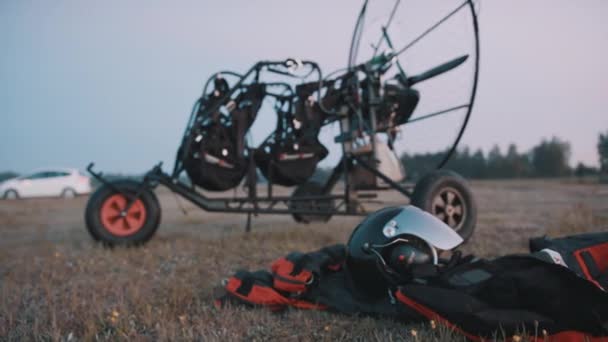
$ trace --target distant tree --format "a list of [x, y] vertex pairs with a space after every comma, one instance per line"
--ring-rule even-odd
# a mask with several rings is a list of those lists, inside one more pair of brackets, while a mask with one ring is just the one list
[[488, 177], [487, 168], [487, 162], [482, 150], [478, 149], [471, 157], [470, 161], [472, 172], [470, 175], [471, 178], [483, 179]]
[[[496, 144], [488, 154], [487, 159], [481, 149], [477, 149], [473, 154], [468, 147], [457, 149], [445, 166], [445, 168], [455, 171], [467, 178], [476, 179], [529, 177], [532, 169], [528, 155], [518, 153], [515, 145], [511, 144], [508, 151], [507, 156], [503, 156], [499, 148]], [[445, 155], [445, 151], [435, 153], [415, 154], [411, 155], [406, 153], [401, 156], [401, 161], [403, 162], [408, 174], [408, 178], [412, 180], [418, 179], [425, 174], [431, 171], [442, 159]]]
[[438, 153], [433, 153], [415, 154], [411, 155], [407, 153], [402, 154], [400, 158], [401, 161], [404, 166], [406, 174], [408, 179], [413, 180], [418, 179], [422, 177], [426, 174], [434, 170], [435, 168], [441, 161], [445, 155], [445, 152], [436, 152]]
[[600, 133], [597, 146], [599, 158], [600, 170], [600, 182], [608, 183], [608, 131], [604, 134]]
[[502, 154], [498, 145], [495, 145], [490, 151], [487, 158], [487, 165], [486, 176], [489, 178], [521, 178], [530, 176], [532, 167], [530, 163], [530, 160], [527, 154], [519, 154], [516, 144], [510, 144], [505, 155]]
[[598, 169], [593, 167], [588, 166], [581, 162], [579, 162], [574, 170], [574, 175], [579, 178], [596, 175], [598, 174]]
[[510, 144], [508, 150], [507, 154], [505, 158], [507, 172], [514, 178], [520, 178], [529, 177], [532, 172], [532, 167], [530, 163], [530, 159], [527, 154], [522, 154], [518, 153], [516, 144]]
[[[543, 140], [529, 152], [519, 152], [516, 144], [510, 144], [504, 155], [498, 145], [494, 145], [490, 151], [485, 156], [483, 150], [477, 149], [473, 154], [467, 146], [456, 150], [444, 168], [454, 170], [467, 178], [476, 179], [490, 179], [540, 177], [554, 177], [570, 175], [571, 171], [569, 166], [570, 150], [570, 144], [555, 137], [550, 140]], [[405, 168], [409, 180], [417, 180], [434, 169], [445, 156], [445, 151], [433, 153], [413, 154], [404, 153], [400, 158]], [[579, 173], [593, 174], [593, 169], [583, 165]], [[608, 132], [603, 139], [608, 140]]]
[[585, 167], [583, 163], [579, 162], [576, 167], [574, 171], [574, 175], [579, 178], [581, 178], [585, 176], [584, 171], [585, 171]]
[[471, 174], [474, 172], [470, 154], [468, 146], [461, 149], [455, 151], [452, 157], [446, 165], [446, 168], [453, 170], [461, 174], [466, 177], [471, 177]]
[[504, 169], [505, 163], [505, 159], [502, 154], [498, 145], [494, 145], [488, 154], [487, 159], [487, 172], [489, 178], [504, 178], [509, 175], [508, 171]]
[[488, 162], [496, 162], [502, 159], [502, 155], [499, 146], [495, 144], [490, 151], [488, 155]]
[[597, 147], [599, 158], [600, 172], [605, 174], [608, 173], [608, 131], [604, 134], [600, 133], [599, 135]]
[[570, 171], [569, 165], [568, 164], [570, 156], [570, 144], [555, 137], [550, 140], [543, 139], [541, 143], [532, 149], [532, 163], [535, 176], [542, 177], [558, 177], [568, 175]]

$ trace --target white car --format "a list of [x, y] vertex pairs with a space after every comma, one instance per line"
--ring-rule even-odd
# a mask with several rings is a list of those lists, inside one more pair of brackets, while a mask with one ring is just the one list
[[13, 199], [35, 197], [58, 197], [71, 198], [83, 194], [87, 194], [91, 192], [91, 185], [90, 178], [82, 174], [77, 169], [47, 169], [38, 171], [26, 176], [22, 176], [4, 181], [0, 185], [0, 197], [6, 199]]

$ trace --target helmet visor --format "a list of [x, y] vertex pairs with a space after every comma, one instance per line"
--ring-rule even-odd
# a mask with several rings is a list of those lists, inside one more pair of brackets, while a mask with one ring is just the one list
[[433, 215], [413, 206], [404, 206], [397, 215], [387, 222], [383, 229], [383, 233], [387, 238], [391, 238], [403, 235], [412, 235], [422, 239], [434, 247], [443, 250], [450, 250], [460, 245], [463, 241], [462, 237], [449, 226]]

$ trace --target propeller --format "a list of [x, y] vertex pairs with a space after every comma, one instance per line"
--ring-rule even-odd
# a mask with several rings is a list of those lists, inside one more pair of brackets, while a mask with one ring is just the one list
[[415, 84], [429, 79], [449, 71], [457, 67], [462, 64], [468, 59], [469, 55], [466, 55], [459, 57], [431, 69], [418, 75], [407, 78], [406, 85], [411, 86]]

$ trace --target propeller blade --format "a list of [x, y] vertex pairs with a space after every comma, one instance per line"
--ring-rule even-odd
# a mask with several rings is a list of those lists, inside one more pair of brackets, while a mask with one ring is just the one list
[[410, 86], [417, 83], [424, 81], [439, 75], [449, 71], [457, 67], [463, 63], [468, 59], [469, 55], [465, 55], [460, 57], [459, 57], [431, 69], [425, 72], [418, 75], [414, 76], [408, 78], [408, 83]]

